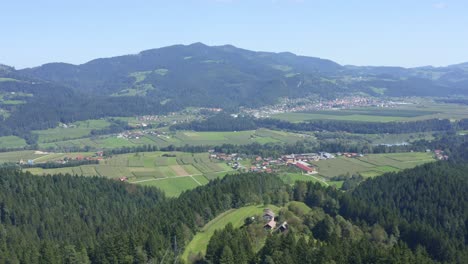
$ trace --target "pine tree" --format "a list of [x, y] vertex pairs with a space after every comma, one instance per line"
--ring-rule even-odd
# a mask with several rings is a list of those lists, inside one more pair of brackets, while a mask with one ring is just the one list
[[222, 264], [233, 264], [235, 263], [234, 258], [233, 252], [229, 246], [225, 246], [222, 251], [222, 253], [219, 259], [219, 263]]

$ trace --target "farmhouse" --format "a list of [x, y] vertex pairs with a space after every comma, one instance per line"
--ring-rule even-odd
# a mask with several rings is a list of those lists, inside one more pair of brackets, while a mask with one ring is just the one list
[[264, 210], [263, 219], [266, 221], [270, 221], [274, 220], [275, 214], [271, 209], [267, 208], [265, 209]]
[[288, 225], [286, 221], [285, 221], [278, 227], [277, 231], [279, 232], [283, 232], [287, 230], [288, 229]]
[[273, 220], [270, 221], [266, 224], [264, 226], [265, 229], [270, 230], [274, 229], [276, 226], [276, 222]]

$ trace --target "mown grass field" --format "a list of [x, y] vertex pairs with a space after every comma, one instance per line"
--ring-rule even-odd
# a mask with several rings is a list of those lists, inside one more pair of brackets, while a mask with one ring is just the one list
[[253, 205], [237, 209], [233, 209], [225, 212], [215, 218], [205, 225], [199, 233], [197, 233], [187, 246], [183, 252], [182, 259], [186, 261], [191, 253], [197, 254], [200, 252], [204, 255], [206, 252], [206, 248], [211, 237], [214, 234], [215, 230], [219, 230], [225, 227], [228, 223], [232, 223], [233, 227], [239, 227], [243, 225], [246, 218], [257, 215], [257, 216], [262, 214], [264, 209], [268, 208], [272, 209], [275, 213], [278, 213], [280, 208], [276, 206], [272, 205], [264, 206]]
[[316, 162], [312, 162], [318, 169], [319, 175], [329, 178], [335, 176], [347, 174], [347, 173], [352, 174], [358, 173], [365, 177], [375, 177], [387, 172], [395, 172], [400, 170], [414, 167], [426, 163], [435, 161], [432, 153], [412, 152], [414, 153], [400, 153], [378, 154], [372, 154], [357, 158], [338, 157], [334, 159], [322, 160]]

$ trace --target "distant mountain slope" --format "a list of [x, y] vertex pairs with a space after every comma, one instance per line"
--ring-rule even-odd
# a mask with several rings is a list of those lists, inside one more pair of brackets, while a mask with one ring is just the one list
[[231, 45], [217, 46], [208, 46], [201, 43], [195, 43], [190, 45], [178, 45], [143, 51], [135, 55], [127, 55], [110, 58], [97, 59], [81, 65], [75, 65], [63, 63], [50, 63], [38, 67], [19, 70], [0, 64], [0, 136], [14, 133], [22, 135], [18, 128], [22, 131], [53, 127], [59, 122], [67, 122], [91, 118], [127, 115], [160, 113], [177, 110], [190, 106], [221, 107], [227, 109], [235, 109], [241, 106], [256, 107], [276, 103], [281, 97], [298, 98], [314, 94], [323, 98], [331, 98], [353, 94], [366, 94], [374, 96], [441, 96], [468, 95], [468, 63], [445, 67], [418, 67], [420, 68], [343, 66], [329, 60], [296, 55], [291, 53], [256, 52], [238, 48]]
[[[209, 105], [224, 106], [229, 105], [236, 106], [241, 105], [256, 106], [275, 102], [280, 97], [286, 96], [290, 97], [301, 96], [305, 93], [326, 93], [330, 88], [334, 91], [340, 90], [338, 86], [321, 79], [320, 76], [332, 73], [340, 70], [343, 67], [329, 60], [299, 56], [289, 53], [278, 53], [256, 52], [240, 49], [230, 46], [210, 47], [200, 43], [196, 43], [188, 46], [179, 45], [144, 51], [136, 55], [129, 55], [103, 59], [97, 59], [81, 65], [54, 63], [19, 71], [24, 75], [64, 84], [84, 92], [105, 95], [146, 95], [159, 98], [163, 101], [168, 99], [177, 101], [185, 105]], [[190, 98], [185, 97], [190, 92]]]
[[466, 64], [462, 64], [439, 68], [429, 67], [410, 68], [394, 67], [372, 67], [342, 66], [330, 60], [296, 55], [289, 53], [256, 52], [238, 48], [231, 45], [219, 46], [208, 46], [201, 43], [196, 43], [189, 45], [178, 45], [143, 51], [135, 55], [129, 55], [93, 60], [80, 66], [62, 63], [51, 63], [38, 67], [17, 71], [22, 75], [59, 83], [86, 93], [117, 96], [149, 96], [160, 102], [170, 100], [184, 106], [248, 106], [253, 107], [276, 102], [279, 97], [301, 97], [311, 94], [316, 94], [325, 97], [332, 97], [339, 94], [364, 93], [376, 96], [386, 95], [393, 96], [439, 96], [457, 94], [468, 94], [468, 74]]

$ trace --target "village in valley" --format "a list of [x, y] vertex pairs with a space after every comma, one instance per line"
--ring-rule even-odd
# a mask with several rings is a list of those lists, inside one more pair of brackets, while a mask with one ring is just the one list
[[333, 110], [348, 109], [362, 107], [392, 108], [400, 104], [408, 104], [405, 102], [396, 102], [365, 96], [350, 96], [352, 97], [338, 98], [328, 100], [313, 98], [296, 98], [298, 99], [287, 98], [283, 99], [281, 103], [263, 107], [256, 109], [248, 109], [246, 108], [242, 110], [243, 113], [251, 115], [258, 118], [269, 117], [272, 115], [293, 112], [305, 112], [312, 111]]
[[[305, 174], [317, 174], [318, 172], [317, 167], [310, 163], [312, 161], [317, 161], [321, 160], [334, 159], [336, 155], [326, 152], [297, 154], [284, 155], [279, 158], [266, 157], [256, 156], [249, 159], [250, 166], [246, 167], [242, 164], [246, 164], [243, 160], [248, 158], [244, 155], [235, 153], [231, 154], [221, 153], [215, 153], [212, 150], [209, 158], [224, 161], [235, 170], [238, 170], [254, 172], [264, 172], [269, 173], [278, 172], [282, 167], [289, 166], [295, 167], [302, 171]], [[357, 156], [359, 154], [353, 153], [352, 154]], [[346, 153], [347, 156], [350, 153]]]

